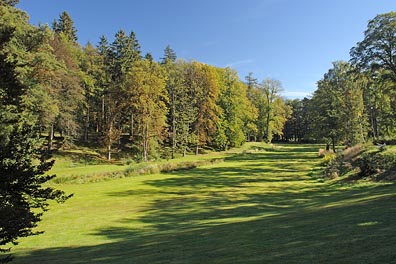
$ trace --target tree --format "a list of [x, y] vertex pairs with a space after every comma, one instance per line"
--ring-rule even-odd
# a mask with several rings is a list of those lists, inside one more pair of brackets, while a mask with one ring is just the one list
[[[84, 90], [82, 86], [83, 82], [83, 73], [79, 66], [79, 58], [81, 50], [62, 32], [55, 36], [50, 43], [53, 49], [53, 52], [58, 62], [58, 68], [54, 71], [54, 75], [50, 82], [52, 93], [55, 97], [58, 103], [59, 112], [53, 125], [65, 139], [66, 144], [70, 143], [79, 136], [80, 128], [79, 115], [75, 114], [80, 112], [81, 106], [84, 99]], [[53, 129], [50, 129], [50, 137], [52, 137]]]
[[78, 38], [77, 37], [77, 31], [75, 27], [74, 28], [74, 23], [70, 15], [65, 11], [63, 12], [62, 12], [58, 20], [55, 20], [52, 25], [54, 31], [58, 34], [62, 33], [71, 41], [76, 42]]
[[246, 76], [245, 77], [247, 88], [248, 98], [251, 100], [253, 100], [254, 95], [254, 91], [257, 87], [258, 83], [256, 78], [253, 77], [253, 73], [252, 72], [248, 72], [250, 73]]
[[183, 98], [180, 98], [178, 91], [182, 89], [182, 79], [183, 77], [180, 70], [177, 66], [175, 62], [177, 57], [175, 52], [168, 45], [164, 51], [164, 56], [161, 63], [164, 69], [167, 76], [166, 81], [166, 89], [168, 93], [169, 100], [168, 107], [168, 123], [170, 130], [171, 150], [171, 158], [173, 159], [176, 151], [178, 140], [178, 131], [176, 127], [177, 123], [177, 118], [180, 114], [179, 112], [181, 109], [177, 106]]
[[176, 61], [177, 57], [177, 56], [174, 50], [168, 45], [165, 49], [164, 52], [164, 58], [162, 58], [161, 63], [161, 64], [174, 63]]
[[291, 115], [288, 119], [285, 124], [283, 133], [286, 141], [292, 140], [296, 142], [300, 142], [309, 139], [310, 123], [311, 122], [310, 117], [310, 112], [308, 107], [310, 99], [306, 98], [301, 100], [299, 99], [288, 100], [286, 103], [291, 110]]
[[275, 115], [274, 107], [276, 99], [280, 96], [280, 93], [283, 89], [280, 81], [273, 79], [266, 79], [262, 81], [259, 87], [264, 97], [264, 103], [265, 105], [262, 113], [265, 115], [260, 118], [264, 118], [264, 133], [263, 137], [266, 142], [271, 142], [274, 130], [274, 123], [273, 123]]
[[394, 137], [396, 134], [396, 125], [395, 121], [396, 115], [396, 91], [395, 89], [396, 85], [393, 79], [392, 74], [389, 70], [379, 70], [375, 72], [371, 72], [361, 73], [359, 81], [364, 84], [363, 89], [363, 93], [365, 112], [367, 114], [369, 126], [369, 134], [375, 139], [390, 137]]
[[[193, 80], [195, 75], [192, 65], [183, 61], [176, 61], [169, 69], [167, 81], [167, 86], [169, 101], [168, 123], [171, 128], [172, 146], [172, 152], [177, 151], [181, 152], [185, 156], [190, 144], [194, 143], [193, 128], [193, 124], [197, 117], [198, 113], [198, 106], [196, 103], [196, 98], [195, 89], [197, 88]], [[166, 67], [167, 64], [163, 65]]]
[[84, 89], [85, 98], [84, 99], [84, 103], [82, 104], [84, 129], [84, 142], [88, 143], [89, 139], [89, 132], [94, 130], [91, 128], [96, 128], [97, 133], [99, 130], [99, 118], [101, 98], [101, 94], [102, 90], [100, 86], [100, 82], [98, 82], [102, 79], [98, 76], [102, 74], [100, 67], [100, 56], [97, 48], [94, 47], [91, 43], [87, 43], [82, 52], [79, 59], [79, 66], [81, 70], [82, 85]]
[[318, 140], [324, 139], [330, 142], [334, 152], [336, 144], [340, 143], [344, 143], [348, 145], [352, 145], [357, 143], [364, 142], [366, 131], [363, 102], [363, 92], [362, 94], [363, 85], [360, 80], [361, 76], [357, 75], [350, 64], [342, 61], [333, 62], [333, 68], [328, 71], [318, 83], [318, 88], [315, 92], [311, 102], [313, 118], [312, 122], [314, 130], [314, 134]]
[[363, 69], [376, 69], [380, 68], [392, 71], [394, 81], [396, 78], [396, 13], [394, 12], [387, 13], [378, 15], [373, 19], [369, 21], [367, 28], [364, 34], [365, 36], [363, 41], [357, 43], [356, 47], [352, 48], [350, 54], [352, 63]]
[[125, 117], [126, 112], [130, 117], [131, 137], [133, 137], [133, 128], [134, 116], [133, 109], [130, 104], [130, 94], [126, 90], [129, 72], [133, 69], [134, 65], [141, 60], [140, 51], [140, 47], [133, 31], [128, 37], [123, 30], [119, 30], [115, 35], [115, 39], [109, 46], [105, 37], [102, 37], [98, 48], [101, 59], [100, 67], [102, 73], [99, 77], [99, 85], [102, 86], [102, 140], [107, 150], [107, 159], [110, 160], [111, 156], [112, 145], [120, 138], [121, 132], [121, 122]]
[[128, 74], [125, 88], [127, 96], [130, 100], [128, 104], [132, 105], [135, 115], [135, 120], [140, 141], [143, 148], [143, 158], [145, 162], [148, 161], [149, 154], [154, 154], [155, 149], [154, 148], [162, 138], [164, 133], [164, 129], [166, 125], [166, 115], [167, 111], [166, 104], [168, 99], [165, 87], [165, 80], [163, 71], [157, 63], [149, 60], [142, 60], [133, 67]]
[[[14, 7], [0, 5], [0, 37], [0, 147], [0, 247], [16, 245], [19, 238], [38, 234], [42, 232], [32, 230], [40, 220], [44, 211], [48, 210], [48, 200], [64, 201], [70, 197], [61, 191], [48, 187], [44, 187], [43, 184], [54, 177], [45, 174], [51, 167], [54, 161], [48, 161], [49, 157], [45, 151], [37, 129], [38, 121], [38, 116], [31, 111], [31, 101], [33, 90], [42, 85], [41, 79], [35, 77], [37, 72], [37, 62], [44, 58], [51, 57], [43, 30], [29, 25], [27, 15]], [[6, 248], [0, 248], [2, 253], [10, 250]], [[7, 261], [11, 258], [7, 256], [1, 261]]]
[[194, 104], [196, 112], [196, 117], [193, 123], [192, 132], [194, 136], [194, 142], [197, 155], [199, 152], [199, 148], [212, 142], [213, 138], [217, 129], [217, 123], [219, 119], [219, 108], [216, 103], [220, 92], [220, 89], [217, 80], [217, 73], [215, 68], [206, 64], [196, 62], [192, 62], [189, 66], [186, 78], [186, 83], [189, 91], [194, 94], [192, 104]]
[[14, 6], [18, 4], [19, 2], [19, 0], [1, 0], [0, 3], [0, 5], [5, 5]]
[[227, 68], [225, 69], [218, 69], [219, 83], [221, 86], [220, 90], [221, 90], [217, 103], [220, 107], [222, 111], [220, 113], [220, 120], [218, 123], [218, 132], [216, 138], [217, 144], [219, 148], [224, 150], [230, 147], [240, 147], [246, 140], [245, 133], [249, 132], [245, 129], [248, 125], [251, 117], [250, 109], [252, 108], [248, 97], [248, 93], [246, 85], [240, 81], [236, 71]]

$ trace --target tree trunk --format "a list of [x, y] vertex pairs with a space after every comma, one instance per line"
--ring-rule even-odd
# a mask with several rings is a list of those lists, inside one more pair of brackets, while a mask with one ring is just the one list
[[265, 141], [266, 143], [270, 143], [269, 140], [269, 126], [270, 116], [270, 112], [269, 112], [270, 110], [268, 109], [266, 124], [265, 135]]
[[146, 128], [144, 134], [143, 144], [144, 158], [144, 162], [147, 162], [148, 160], [147, 155], [148, 157], [148, 139], [149, 141], [148, 132], [148, 123], [146, 123]]
[[102, 134], [104, 130], [105, 118], [105, 98], [103, 94], [102, 99], [102, 110], [101, 108], [102, 112], [101, 119], [100, 131]]
[[130, 136], [131, 140], [132, 140], [134, 132], [134, 122], [133, 113], [131, 113], [130, 118]]
[[196, 148], [195, 154], [198, 155], [199, 153], [199, 146], [197, 143]]
[[172, 94], [172, 149], [171, 158], [174, 159], [174, 156], [176, 148], [176, 127], [175, 110], [175, 96], [173, 92]]
[[88, 105], [87, 110], [87, 114], [85, 126], [84, 137], [84, 142], [87, 143], [88, 141], [88, 132], [89, 128], [90, 116], [90, 109]]
[[335, 138], [333, 137], [331, 138], [332, 144], [332, 149], [334, 153], [336, 153], [335, 142]]
[[111, 159], [111, 143], [108, 143], [107, 146], [107, 160], [110, 161]]
[[52, 123], [50, 126], [50, 129], [48, 137], [48, 150], [51, 151], [53, 146], [54, 132], [54, 126]]
[[109, 128], [107, 136], [107, 160], [110, 161], [111, 159], [111, 152], [112, 140], [113, 126], [112, 121], [109, 125]]

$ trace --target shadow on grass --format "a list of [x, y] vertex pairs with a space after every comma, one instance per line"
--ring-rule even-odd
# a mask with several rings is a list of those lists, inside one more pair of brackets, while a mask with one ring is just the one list
[[[301, 155], [295, 165], [302, 165], [298, 174], [289, 162], [294, 159], [288, 155], [280, 156], [276, 153], [259, 153], [250, 155], [231, 156], [227, 158], [225, 163], [167, 175], [170, 177], [158, 180], [146, 180], [146, 184], [152, 187], [156, 197], [144, 210], [138, 220], [145, 224], [145, 228], [138, 229], [122, 227], [137, 220], [135, 216], [113, 223], [113, 227], [98, 230], [93, 235], [107, 238], [113, 241], [106, 244], [46, 249], [30, 252], [25, 256], [19, 256], [15, 263], [223, 263], [394, 263], [396, 259], [394, 248], [396, 241], [396, 207], [395, 186], [346, 187], [321, 183], [307, 176], [313, 163], [312, 156], [301, 151]], [[142, 194], [151, 195], [147, 190], [130, 189], [124, 192], [109, 193], [110, 196], [122, 196], [138, 199]], [[274, 162], [273, 158], [279, 158], [279, 163]]]

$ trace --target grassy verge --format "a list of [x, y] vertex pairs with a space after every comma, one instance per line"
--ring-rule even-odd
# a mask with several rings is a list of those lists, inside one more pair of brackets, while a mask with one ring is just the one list
[[188, 170], [118, 179], [103, 182], [80, 184], [64, 184], [61, 188], [76, 195], [64, 205], [53, 205], [40, 224], [39, 229], [47, 232], [42, 235], [25, 239], [13, 250], [16, 255], [15, 263], [224, 263], [396, 263], [394, 247], [396, 240], [396, 185], [365, 182], [347, 185], [334, 181], [327, 181], [314, 177], [320, 160], [317, 156], [318, 147], [310, 145], [283, 145], [273, 148], [257, 145], [247, 145], [243, 152], [224, 153], [224, 162]]
[[[74, 183], [85, 183], [102, 181], [126, 177], [174, 171], [190, 169], [206, 165], [222, 162], [224, 157], [230, 152], [218, 152], [202, 155], [189, 155], [185, 157], [180, 157], [175, 159], [149, 162], [135, 163], [128, 161], [117, 161], [109, 162], [102, 159], [99, 155], [94, 152], [90, 152], [82, 150], [68, 151], [59, 152], [53, 157], [56, 161], [52, 169], [49, 173], [58, 175], [52, 182], [57, 184]], [[235, 151], [242, 151], [242, 148]]]

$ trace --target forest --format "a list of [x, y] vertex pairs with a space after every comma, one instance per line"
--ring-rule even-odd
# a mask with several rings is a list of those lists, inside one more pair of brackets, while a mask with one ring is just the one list
[[[62, 202], [71, 197], [60, 190], [40, 186], [54, 177], [45, 174], [53, 164], [48, 158], [59, 149], [70, 149], [81, 146], [97, 149], [107, 161], [129, 158], [137, 162], [147, 162], [215, 151], [222, 151], [241, 146], [246, 142], [258, 142], [321, 143], [334, 152], [338, 146], [348, 147], [371, 142], [390, 145], [396, 142], [396, 13], [392, 12], [378, 15], [369, 21], [361, 41], [350, 48], [350, 61], [336, 61], [317, 83], [317, 90], [306, 99], [287, 99], [282, 96], [282, 83], [275, 79], [256, 80], [253, 73], [241, 78], [233, 68], [222, 68], [196, 61], [187, 61], [177, 57], [177, 52], [169, 46], [165, 47], [163, 57], [157, 62], [150, 53], [142, 54], [138, 38], [134, 32], [116, 31], [112, 41], [101, 35], [97, 43], [79, 44], [73, 18], [65, 11], [50, 25], [31, 25], [27, 13], [15, 7], [18, 1], [0, 0], [0, 176], [0, 247], [15, 242], [16, 238], [35, 234], [31, 230], [41, 218], [41, 214], [30, 211], [31, 207], [46, 210], [49, 199]], [[17, 228], [12, 221], [16, 218], [24, 219]], [[20, 207], [17, 211], [12, 203], [17, 200]]]
[[[203, 148], [222, 150], [242, 145], [245, 141], [266, 141], [327, 142], [334, 147], [338, 144], [351, 145], [372, 140], [391, 139], [395, 134], [395, 84], [396, 74], [394, 42], [394, 13], [379, 15], [369, 23], [364, 40], [351, 49], [351, 61], [334, 61], [333, 66], [317, 84], [318, 88], [310, 98], [287, 100], [281, 96], [282, 86], [280, 81], [274, 79], [256, 80], [252, 73], [241, 80], [236, 71], [230, 68], [220, 68], [195, 61], [185, 61], [177, 58], [176, 52], [169, 46], [165, 47], [163, 58], [157, 63], [150, 54], [141, 54], [139, 42], [134, 32], [117, 31], [111, 44], [103, 35], [96, 45], [89, 43], [82, 47], [77, 41], [77, 31], [69, 14], [65, 11], [51, 25], [35, 26], [29, 24], [28, 15], [13, 7], [2, 6], [2, 64], [3, 105], [13, 105], [35, 118], [37, 131], [47, 138], [46, 145], [50, 150], [75, 144], [93, 145], [103, 147], [107, 159], [111, 160], [113, 153], [122, 152], [137, 160], [151, 160], [193, 151], [197, 153]], [[13, 80], [18, 84], [21, 91], [7, 90]], [[54, 146], [54, 138], [58, 138], [58, 145]]]

